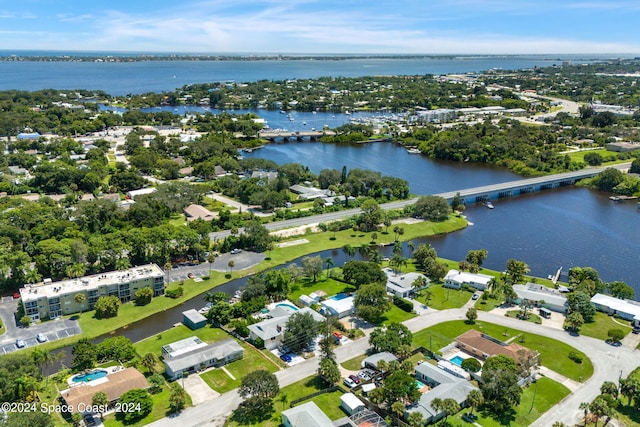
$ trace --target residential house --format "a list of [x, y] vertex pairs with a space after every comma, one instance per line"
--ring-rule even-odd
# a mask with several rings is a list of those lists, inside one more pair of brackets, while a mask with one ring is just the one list
[[300, 309], [294, 309], [294, 306], [281, 305], [277, 306], [266, 315], [268, 318], [260, 322], [248, 326], [249, 332], [249, 340], [256, 343], [258, 339], [262, 340], [266, 349], [270, 350], [275, 348], [282, 344], [284, 332], [289, 319], [295, 312], [304, 313], [310, 313], [316, 321], [321, 322], [326, 319], [317, 312], [307, 307]]
[[387, 364], [394, 361], [398, 362], [400, 360], [396, 356], [389, 352], [380, 352], [369, 356], [360, 363], [363, 368], [370, 368], [376, 370], [379, 362], [384, 360]]
[[488, 275], [483, 274], [471, 273], [458, 270], [450, 270], [444, 278], [444, 287], [459, 289], [464, 285], [468, 285], [479, 290], [485, 290], [488, 286], [493, 277]]
[[193, 373], [211, 367], [219, 367], [234, 361], [242, 359], [244, 350], [234, 339], [229, 338], [204, 346], [198, 345], [194, 348], [187, 351], [182, 351], [176, 356], [174, 351], [173, 357], [164, 360], [165, 368], [165, 372], [168, 378], [174, 380], [182, 377], [186, 373]]
[[127, 198], [133, 200], [135, 200], [136, 197], [153, 193], [157, 190], [155, 187], [150, 187], [146, 188], [143, 188], [135, 190], [131, 190], [126, 193]]
[[217, 218], [217, 214], [208, 210], [208, 209], [200, 205], [196, 204], [191, 204], [184, 208], [183, 211], [187, 217], [187, 221], [192, 221], [200, 219], [206, 221], [210, 221]]
[[525, 300], [537, 307], [542, 307], [561, 313], [566, 313], [567, 309], [567, 299], [559, 290], [541, 285], [532, 283], [527, 283], [526, 285], [518, 284], [512, 286], [517, 296], [514, 302], [518, 304]]
[[[404, 274], [397, 273], [394, 269], [388, 267], [383, 269], [387, 277], [386, 289], [387, 293], [404, 298], [412, 296], [419, 290], [426, 288], [430, 285], [430, 279], [421, 273], [411, 272]], [[417, 287], [415, 284], [417, 279], [424, 278], [424, 285]]]
[[408, 407], [405, 413], [405, 419], [408, 419], [409, 414], [416, 411], [421, 413], [426, 423], [433, 423], [445, 416], [445, 411], [436, 411], [430, 404], [437, 398], [444, 400], [450, 398], [454, 399], [461, 407], [465, 407], [467, 397], [470, 391], [478, 389], [473, 384], [438, 367], [426, 362], [419, 364], [416, 368], [416, 379], [424, 384], [421, 397], [417, 403]]
[[334, 316], [338, 318], [342, 318], [351, 315], [355, 311], [354, 302], [354, 297], [346, 294], [338, 294], [321, 302], [320, 314], [321, 313], [328, 316]]
[[282, 422], [285, 427], [334, 427], [333, 421], [312, 401], [310, 401], [282, 412]]
[[640, 302], [629, 300], [623, 300], [607, 295], [597, 293], [591, 298], [591, 302], [595, 305], [597, 309], [610, 315], [614, 315], [622, 319], [630, 321], [634, 327], [640, 327]]
[[150, 386], [144, 375], [134, 368], [127, 368], [109, 374], [102, 378], [88, 382], [80, 383], [60, 392], [62, 400], [68, 405], [71, 413], [85, 412], [87, 408], [91, 408], [93, 396], [99, 392], [104, 392], [109, 402], [113, 402], [120, 398], [124, 393], [134, 389], [145, 389]]
[[496, 355], [504, 355], [518, 362], [529, 353], [538, 354], [531, 350], [514, 343], [507, 344], [481, 332], [474, 329], [470, 329], [456, 338], [456, 344], [459, 349], [478, 358], [483, 360]]

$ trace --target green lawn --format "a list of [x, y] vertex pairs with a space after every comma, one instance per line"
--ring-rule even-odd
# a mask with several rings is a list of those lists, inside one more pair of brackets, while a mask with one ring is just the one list
[[610, 329], [619, 329], [627, 333], [631, 332], [632, 329], [629, 325], [629, 321], [619, 320], [618, 321], [625, 324], [625, 326], [615, 322], [612, 317], [601, 312], [597, 312], [593, 322], [583, 324], [579, 332], [582, 335], [588, 336], [599, 339], [605, 340], [609, 339], [607, 334]]
[[[542, 322], [541, 318], [537, 315], [533, 313], [529, 312], [528, 314], [528, 318], [526, 321], [538, 324], [541, 324]], [[519, 309], [517, 310], [513, 310], [507, 311], [506, 315], [507, 317], [519, 319], [518, 315], [519, 316], [520, 311]]]
[[342, 363], [341, 364], [342, 367], [348, 370], [355, 371], [360, 370], [362, 367], [362, 362], [367, 356], [368, 355], [364, 354], [351, 359], [350, 359]]
[[[290, 402], [297, 399], [301, 398], [327, 387], [317, 376], [311, 376], [306, 378], [281, 389], [280, 394], [273, 399], [273, 412], [270, 418], [265, 421], [253, 424], [250, 426], [271, 427], [278, 427], [282, 425], [282, 411], [290, 408]], [[335, 390], [335, 392], [323, 394], [315, 397], [311, 400], [332, 420], [336, 420], [348, 415], [340, 409], [340, 397], [343, 393]], [[225, 425], [228, 427], [240, 426], [237, 422], [229, 420]], [[306, 402], [299, 402], [297, 405], [302, 404]]]
[[414, 317], [416, 316], [416, 314], [403, 311], [392, 303], [390, 309], [386, 312], [385, 312], [381, 318], [380, 324], [387, 325], [391, 323], [399, 323]]
[[[302, 294], [308, 295], [313, 292], [320, 290], [325, 291], [328, 297], [340, 293], [352, 292], [356, 289], [351, 285], [339, 281], [332, 278], [327, 279], [324, 272], [316, 282], [312, 282], [309, 278], [304, 278], [294, 283], [291, 288], [292, 290], [288, 296], [289, 300], [293, 302], [297, 302]], [[334, 269], [330, 272], [334, 275], [342, 274], [340, 269]]]
[[214, 390], [220, 393], [224, 393], [240, 386], [241, 378], [254, 371], [262, 369], [272, 372], [276, 372], [279, 368], [274, 363], [258, 350], [244, 343], [240, 343], [245, 348], [243, 359], [233, 362], [225, 366], [228, 371], [235, 377], [235, 381], [221, 369], [210, 370], [204, 373], [200, 374], [201, 378]]
[[584, 156], [589, 153], [593, 153], [601, 155], [603, 159], [603, 164], [612, 163], [622, 163], [631, 161], [629, 159], [623, 160], [617, 159], [617, 153], [612, 152], [605, 149], [597, 149], [595, 150], [590, 150], [580, 151], [568, 153], [568, 154], [572, 161], [580, 162], [584, 162]]
[[[169, 397], [171, 393], [171, 389], [166, 383], [161, 392], [152, 396], [153, 402], [153, 408], [150, 414], [149, 414], [144, 418], [135, 423], [130, 424], [126, 424], [116, 419], [115, 414], [111, 414], [104, 417], [104, 423], [105, 427], [121, 427], [126, 425], [128, 427], [140, 427], [146, 425], [163, 418], [169, 415]], [[191, 399], [187, 393], [186, 395], [187, 403], [186, 407], [191, 406]]]
[[[477, 423], [485, 427], [522, 426], [529, 426], [539, 417], [569, 394], [571, 391], [564, 386], [548, 378], [540, 378], [536, 383], [524, 388], [520, 403], [513, 412], [504, 413], [499, 419], [493, 418], [490, 412], [482, 409], [477, 413], [478, 417]], [[460, 421], [460, 425], [467, 425], [461, 420], [461, 415], [469, 411], [465, 410], [456, 415], [455, 419]]]
[[[552, 370], [574, 380], [582, 382], [590, 378], [593, 373], [593, 367], [589, 357], [565, 343], [552, 339], [484, 322], [476, 322], [473, 326], [459, 320], [441, 323], [413, 334], [414, 339], [413, 343], [417, 346], [422, 346], [429, 349], [431, 345], [432, 350], [436, 351], [451, 343], [456, 337], [470, 329], [474, 328], [504, 342], [516, 336], [515, 342], [540, 353], [542, 364]], [[578, 364], [569, 359], [568, 355], [570, 351], [574, 351], [583, 356], [583, 362]]]
[[192, 336], [196, 336], [205, 342], [210, 343], [224, 339], [230, 336], [221, 329], [208, 326], [195, 330], [191, 330], [186, 325], [181, 324], [177, 326], [147, 338], [134, 344], [137, 353], [141, 357], [150, 352], [156, 354], [159, 358], [161, 355], [161, 347], [167, 344], [187, 338]]
[[440, 284], [436, 284], [429, 287], [428, 289], [431, 295], [428, 301], [425, 295], [425, 291], [422, 291], [423, 295], [418, 298], [419, 301], [434, 309], [443, 310], [453, 308], [459, 308], [469, 301], [472, 295], [470, 291], [447, 288]]

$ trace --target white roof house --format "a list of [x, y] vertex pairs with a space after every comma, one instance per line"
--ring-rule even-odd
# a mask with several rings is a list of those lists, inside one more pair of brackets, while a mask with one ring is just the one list
[[335, 316], [339, 318], [342, 318], [352, 314], [354, 310], [354, 296], [345, 296], [340, 298], [335, 299], [335, 297], [327, 299], [321, 302], [322, 309], [320, 309], [321, 313], [332, 316]]
[[147, 187], [149, 188], [145, 188], [134, 190], [128, 191], [125, 195], [130, 199], [135, 200], [136, 197], [153, 193], [154, 192], [158, 190], [154, 187]]
[[619, 299], [611, 296], [597, 293], [591, 298], [591, 302], [595, 305], [598, 310], [606, 312], [613, 315], [616, 315], [623, 319], [632, 321], [634, 326], [640, 326], [640, 303], [635, 301]]
[[567, 299], [559, 290], [541, 285], [532, 283], [527, 283], [526, 285], [518, 284], [512, 286], [517, 296], [516, 303], [520, 303], [523, 299], [542, 306], [548, 309], [558, 312], [565, 313], [567, 309]]
[[466, 400], [468, 395], [471, 390], [477, 389], [473, 384], [440, 368], [429, 363], [421, 363], [416, 368], [416, 379], [431, 387], [429, 391], [423, 394], [418, 402], [407, 409], [405, 413], [405, 420], [410, 413], [416, 411], [420, 412], [427, 423], [435, 422], [444, 416], [446, 412], [434, 410], [431, 406], [431, 402], [438, 397], [443, 400], [449, 398], [453, 398], [461, 406]]
[[491, 276], [483, 274], [471, 273], [458, 270], [450, 270], [444, 278], [444, 287], [459, 289], [465, 284], [480, 290], [486, 289], [489, 283], [494, 278]]
[[398, 361], [398, 358], [390, 352], [380, 352], [369, 356], [360, 363], [363, 368], [371, 368], [377, 370], [377, 366], [379, 361], [383, 360], [388, 363], [394, 361]]
[[264, 347], [270, 350], [275, 348], [281, 344], [286, 326], [290, 316], [296, 313], [310, 313], [314, 319], [318, 322], [326, 320], [321, 314], [307, 307], [305, 307], [299, 310], [287, 309], [284, 307], [277, 307], [269, 313], [274, 317], [269, 318], [257, 323], [248, 326], [250, 334], [249, 339], [255, 342], [258, 337], [264, 342]]
[[311, 401], [284, 411], [282, 413], [282, 422], [285, 427], [334, 427], [333, 421], [312, 401]]
[[170, 379], [176, 379], [182, 377], [185, 372], [196, 372], [211, 366], [222, 366], [232, 361], [242, 359], [244, 350], [234, 339], [229, 338], [201, 347], [197, 347], [189, 351], [165, 360], [165, 372]]
[[345, 410], [348, 415], [351, 415], [360, 411], [364, 409], [365, 407], [364, 403], [359, 399], [352, 393], [344, 393], [340, 398], [341, 403], [340, 406]]
[[[404, 274], [397, 273], [394, 269], [386, 267], [383, 270], [387, 276], [386, 291], [391, 294], [401, 297], [408, 297], [415, 293], [415, 291], [422, 289], [429, 286], [430, 280], [425, 275], [415, 272], [411, 272]], [[421, 277], [426, 280], [426, 285], [420, 288], [414, 287], [414, 282]]]

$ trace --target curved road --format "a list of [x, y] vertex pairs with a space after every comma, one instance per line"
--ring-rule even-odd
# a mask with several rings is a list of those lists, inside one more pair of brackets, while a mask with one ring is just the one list
[[[574, 392], [535, 421], [531, 426], [540, 427], [547, 427], [558, 421], [571, 425], [577, 424], [581, 419], [582, 412], [579, 408], [580, 403], [593, 400], [599, 393], [600, 387], [604, 381], [617, 381], [619, 377], [628, 375], [640, 362], [640, 353], [636, 350], [626, 347], [613, 347], [600, 340], [582, 336], [572, 336], [563, 331], [490, 313], [479, 312], [479, 320], [493, 323], [563, 341], [588, 355], [594, 365], [594, 375]], [[157, 421], [149, 425], [156, 427], [172, 427], [177, 423], [183, 427], [210, 426], [222, 426], [229, 415], [242, 401], [235, 389], [218, 397], [209, 404], [203, 404], [186, 409], [179, 415]], [[465, 320], [466, 308], [438, 311], [430, 311], [403, 322], [413, 333], [449, 320]], [[293, 366], [276, 372], [281, 388], [314, 374], [318, 369], [319, 358], [315, 357]], [[365, 353], [369, 346], [367, 338], [363, 338], [339, 347], [335, 350], [337, 361], [340, 363]]]

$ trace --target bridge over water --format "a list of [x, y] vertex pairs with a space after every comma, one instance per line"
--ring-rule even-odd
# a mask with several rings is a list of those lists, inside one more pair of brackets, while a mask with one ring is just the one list
[[[436, 194], [436, 195], [444, 198], [451, 202], [458, 192], [467, 204], [508, 197], [574, 184], [581, 179], [592, 177], [609, 168], [614, 168], [624, 171], [629, 169], [631, 162], [617, 165], [597, 168], [590, 168], [582, 170], [545, 176], [511, 181], [503, 183], [471, 188]], [[361, 213], [361, 208], [354, 208], [339, 211], [305, 217], [267, 223], [264, 225], [268, 230], [272, 231], [344, 219]], [[414, 203], [419, 199], [413, 198], [411, 199], [393, 201], [379, 206], [384, 210], [401, 209]], [[209, 233], [209, 237], [213, 241], [224, 238], [230, 235], [230, 230]]]
[[281, 140], [286, 141], [293, 140], [300, 141], [305, 140], [309, 140], [313, 141], [317, 140], [323, 136], [332, 136], [336, 134], [334, 131], [328, 130], [311, 130], [307, 131], [299, 131], [295, 132], [287, 131], [263, 131], [259, 133], [259, 137], [274, 142], [277, 140]]
[[437, 194], [451, 202], [458, 192], [464, 203], [476, 203], [496, 199], [515, 196], [574, 184], [581, 179], [593, 177], [608, 168], [614, 168], [625, 171], [630, 167], [630, 162], [612, 166], [596, 168], [589, 168], [577, 171], [537, 177], [484, 186]]

